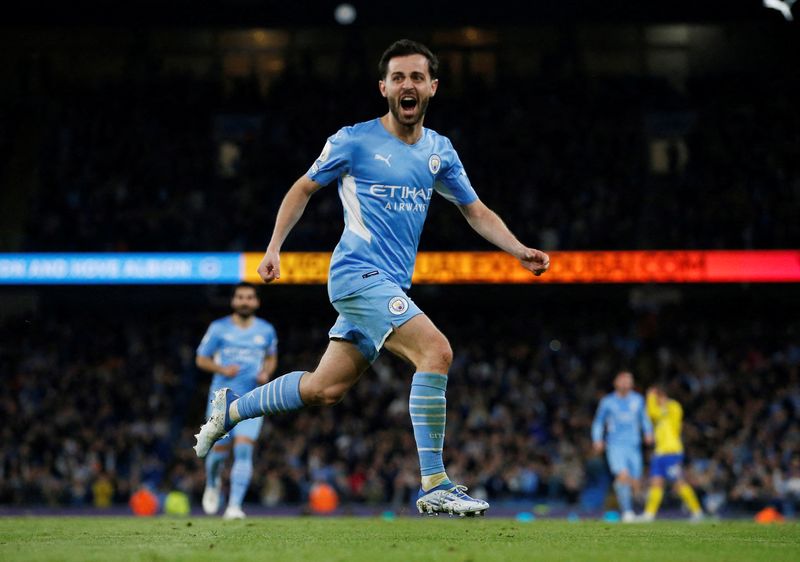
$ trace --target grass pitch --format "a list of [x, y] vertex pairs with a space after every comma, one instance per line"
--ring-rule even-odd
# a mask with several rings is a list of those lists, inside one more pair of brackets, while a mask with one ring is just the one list
[[38, 517], [0, 517], [0, 560], [33, 562], [42, 560], [73, 561], [282, 561], [346, 562], [435, 561], [591, 561], [595, 562], [652, 561], [800, 561], [800, 525], [793, 523], [776, 526], [761, 526], [747, 522], [724, 522], [693, 524], [682, 522], [657, 522], [653, 524], [627, 525], [597, 521], [570, 522], [559, 520], [516, 521], [510, 519], [396, 518], [288, 518], [266, 517], [228, 522], [216, 518]]

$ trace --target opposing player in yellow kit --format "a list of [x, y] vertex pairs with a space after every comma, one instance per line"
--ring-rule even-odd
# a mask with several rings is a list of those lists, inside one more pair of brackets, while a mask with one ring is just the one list
[[682, 469], [683, 457], [683, 447], [681, 436], [683, 409], [677, 401], [669, 398], [664, 387], [657, 385], [648, 389], [646, 401], [647, 415], [651, 418], [654, 428], [655, 451], [651, 464], [650, 485], [644, 513], [640, 520], [647, 522], [654, 520], [663, 498], [665, 481], [673, 482], [675, 492], [679, 495], [690, 512], [692, 521], [702, 520], [703, 514], [702, 509], [693, 489], [683, 477]]

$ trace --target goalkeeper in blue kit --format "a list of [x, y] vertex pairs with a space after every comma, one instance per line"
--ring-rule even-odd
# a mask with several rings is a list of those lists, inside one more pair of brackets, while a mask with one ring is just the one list
[[382, 117], [343, 128], [328, 139], [315, 163], [290, 187], [278, 211], [272, 236], [257, 272], [266, 283], [280, 278], [280, 249], [315, 191], [336, 180], [344, 211], [344, 231], [332, 256], [328, 281], [329, 299], [339, 315], [329, 333], [329, 345], [315, 369], [290, 372], [240, 397], [228, 389], [219, 389], [212, 402], [212, 414], [197, 436], [196, 453], [203, 458], [215, 442], [243, 420], [309, 407], [337, 404], [385, 348], [415, 366], [410, 392], [409, 409], [420, 462], [421, 484], [416, 504], [420, 513], [445, 513], [461, 515], [482, 515], [490, 505], [486, 501], [467, 495], [465, 487], [449, 480], [442, 458], [445, 433], [447, 377], [453, 353], [446, 337], [408, 295], [422, 227], [436, 193], [457, 206], [469, 224], [481, 236], [518, 259], [521, 266], [538, 276], [549, 269], [549, 255], [520, 243], [499, 217], [479, 199], [450, 140], [422, 125], [430, 101], [438, 91], [438, 60], [426, 46], [413, 41], [401, 40], [390, 45], [379, 62], [379, 91], [388, 103], [388, 112]]

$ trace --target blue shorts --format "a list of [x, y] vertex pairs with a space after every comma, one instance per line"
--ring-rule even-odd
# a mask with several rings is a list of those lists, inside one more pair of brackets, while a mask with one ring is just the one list
[[679, 454], [653, 455], [650, 473], [651, 477], [661, 477], [669, 481], [675, 481], [682, 478], [683, 453], [677, 453]]
[[370, 363], [376, 360], [387, 338], [395, 328], [399, 327], [415, 316], [424, 312], [410, 299], [400, 287], [386, 278], [376, 283], [332, 302], [339, 315], [334, 325], [329, 332], [330, 339], [349, 341], [354, 344]]
[[[227, 445], [231, 444], [233, 438], [240, 437], [248, 438], [253, 441], [257, 441], [260, 433], [263, 422], [263, 417], [258, 417], [241, 421], [224, 437], [216, 442], [214, 446], [221, 445]], [[206, 412], [206, 421], [210, 415], [211, 409], [211, 400], [213, 397], [213, 388], [210, 394]]]
[[625, 446], [607, 446], [606, 454], [610, 470], [615, 476], [625, 470], [632, 478], [637, 479], [641, 478], [643, 470], [643, 464], [641, 451], [639, 447]]

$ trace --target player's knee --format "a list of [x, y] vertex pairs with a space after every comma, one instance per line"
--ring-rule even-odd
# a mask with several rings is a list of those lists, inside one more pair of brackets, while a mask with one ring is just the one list
[[[449, 370], [453, 360], [453, 352], [451, 347], [449, 343], [445, 339], [444, 345], [439, 351], [440, 355], [440, 359], [443, 365]], [[444, 371], [445, 373], [448, 371]]]
[[426, 348], [425, 359], [426, 364], [425, 369], [434, 372], [445, 374], [448, 372], [453, 360], [453, 352], [451, 347], [446, 338], [443, 337], [433, 342]]

